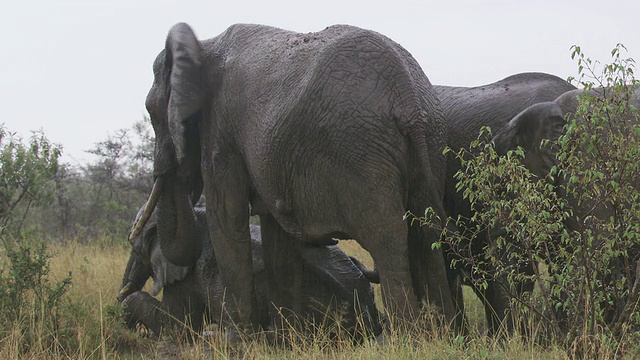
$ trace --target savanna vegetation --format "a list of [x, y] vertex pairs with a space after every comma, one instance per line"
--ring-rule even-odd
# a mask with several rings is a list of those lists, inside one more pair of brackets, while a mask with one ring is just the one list
[[[612, 63], [603, 65], [586, 57], [579, 47], [572, 48], [572, 57], [578, 61], [578, 78], [571, 79], [583, 88], [602, 87], [608, 89], [604, 97], [584, 96], [560, 138], [543, 144], [554, 149], [558, 161], [546, 179], [534, 176], [521, 164], [525, 154], [519, 148], [500, 155], [492, 145], [487, 128], [460, 156], [465, 168], [458, 173], [459, 187], [479, 210], [474, 231], [487, 231], [498, 224], [505, 227], [508, 236], [500, 237], [483, 259], [464, 258], [459, 261], [482, 262], [491, 266], [475, 266], [474, 281], [480, 284], [492, 277], [505, 277], [517, 283], [525, 277], [536, 282], [536, 289], [525, 297], [514, 296], [514, 312], [523, 330], [494, 339], [485, 336], [484, 309], [473, 293], [464, 289], [470, 328], [468, 334], [454, 335], [445, 328], [417, 329], [407, 333], [391, 333], [382, 347], [373, 340], [356, 345], [346, 339], [294, 336], [287, 348], [276, 348], [259, 339], [231, 345], [220, 330], [197, 334], [193, 344], [181, 339], [152, 340], [126, 328], [121, 319], [122, 311], [115, 300], [130, 249], [126, 238], [132, 220], [151, 188], [153, 141], [147, 119], [110, 135], [90, 150], [94, 160], [87, 164], [67, 164], [60, 161], [62, 149], [37, 131], [27, 140], [0, 126], [0, 358], [227, 358], [366, 358], [431, 359], [454, 358], [487, 359], [516, 358], [636, 358], [640, 350], [640, 286], [639, 265], [640, 235], [638, 179], [640, 163], [640, 123], [615, 119], [637, 119], [637, 110], [629, 102], [633, 89], [627, 85], [636, 85], [634, 61], [623, 57], [624, 47], [618, 45], [612, 52]], [[581, 203], [609, 206], [614, 210], [608, 218], [597, 217], [593, 212], [579, 213], [567, 203], [567, 197]], [[353, 241], [343, 241], [340, 246], [372, 268], [371, 257]], [[522, 262], [539, 264], [532, 275], [519, 272]], [[453, 244], [468, 240], [449, 232], [444, 240]], [[568, 218], [577, 218], [578, 228], [568, 230], [564, 224]], [[558, 178], [565, 179], [560, 193], [572, 196], [558, 196]], [[507, 258], [492, 255], [500, 251], [512, 254]]]
[[[486, 286], [487, 281], [506, 279], [506, 287], [512, 300], [514, 321], [531, 340], [543, 344], [554, 343], [574, 358], [604, 358], [630, 355], [637, 356], [640, 331], [640, 257], [639, 186], [640, 124], [638, 120], [638, 81], [634, 78], [635, 60], [623, 57], [624, 45], [618, 45], [611, 51], [612, 63], [603, 65], [585, 56], [579, 46], [572, 47], [571, 56], [578, 62], [578, 78], [569, 78], [584, 90], [573, 113], [566, 113], [564, 131], [558, 138], [543, 141], [541, 146], [554, 154], [554, 161], [547, 175], [533, 174], [526, 165], [526, 154], [522, 147], [507, 150], [498, 149], [491, 140], [492, 130], [486, 127], [469, 148], [456, 151], [456, 157], [463, 163], [463, 169], [456, 174], [458, 188], [476, 209], [472, 222], [450, 219], [459, 229], [470, 223], [473, 227], [447, 233], [445, 240], [452, 248], [461, 249], [461, 260], [472, 265], [473, 270], [469, 277], [478, 287]], [[466, 253], [464, 249], [479, 231], [497, 234], [482, 257]], [[536, 284], [533, 293], [522, 293], [518, 288], [527, 282]], [[533, 271], [522, 271], [529, 266]]]

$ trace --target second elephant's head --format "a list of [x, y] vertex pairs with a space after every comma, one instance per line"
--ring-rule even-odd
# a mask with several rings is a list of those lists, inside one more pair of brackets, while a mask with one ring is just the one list
[[158, 239], [163, 252], [169, 260], [177, 265], [193, 264], [201, 252], [202, 243], [198, 242], [194, 232], [197, 227], [193, 207], [202, 192], [202, 179], [200, 165], [200, 146], [199, 129], [206, 92], [205, 70], [202, 64], [202, 51], [200, 43], [188, 25], [181, 23], [174, 26], [168, 34], [165, 46], [156, 59], [153, 66], [154, 80], [146, 100], [146, 106], [149, 113], [156, 137], [154, 167], [154, 186], [145, 208], [134, 225], [129, 236], [130, 240], [136, 237], [143, 228], [154, 210], [158, 213]]

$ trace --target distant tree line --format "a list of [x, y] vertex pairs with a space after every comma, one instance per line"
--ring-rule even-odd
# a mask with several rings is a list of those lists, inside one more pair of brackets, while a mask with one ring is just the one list
[[0, 131], [0, 234], [13, 237], [40, 237], [56, 242], [78, 241], [85, 243], [95, 239], [118, 242], [126, 238], [130, 225], [139, 207], [144, 203], [152, 185], [152, 171], [154, 139], [149, 120], [144, 119], [135, 123], [131, 128], [121, 129], [107, 136], [87, 151], [94, 159], [83, 164], [60, 163], [61, 146], [52, 144], [42, 132], [34, 132], [29, 140], [25, 141], [18, 135], [1, 126]]

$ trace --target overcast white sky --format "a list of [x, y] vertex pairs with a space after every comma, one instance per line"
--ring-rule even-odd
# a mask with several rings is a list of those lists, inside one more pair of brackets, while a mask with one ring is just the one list
[[327, 0], [314, 2], [269, 0], [260, 1], [134, 0], [21, 0], [4, 3], [0, 15], [0, 109], [5, 127], [26, 137], [30, 130], [43, 129], [51, 140], [64, 145], [65, 161], [83, 161], [90, 158], [84, 152], [119, 128], [127, 128], [145, 115], [144, 100], [152, 81], [151, 63], [164, 45], [166, 33], [174, 23], [182, 21], [190, 23], [201, 39], [216, 36], [233, 23], [260, 23], [302, 32], [318, 31], [331, 24], [345, 23], [375, 30], [392, 38], [411, 52], [434, 84], [473, 86], [492, 82], [518, 72], [537, 71], [552, 73], [565, 78], [576, 73], [576, 63], [570, 59], [569, 46], [578, 43], [591, 58], [609, 62], [609, 52], [619, 41], [629, 49], [628, 55], [640, 61], [640, 0], [614, 0], [602, 1], [582, 0], [502, 1], [498, 0], [426, 1]]

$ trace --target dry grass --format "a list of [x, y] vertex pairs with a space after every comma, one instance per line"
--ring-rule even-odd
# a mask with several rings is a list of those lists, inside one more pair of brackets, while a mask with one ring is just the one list
[[[155, 342], [148, 339], [142, 339], [136, 334], [124, 328], [118, 321], [118, 307], [115, 299], [128, 256], [128, 248], [115, 246], [104, 247], [71, 243], [64, 246], [52, 246], [51, 250], [56, 254], [51, 261], [51, 272], [59, 280], [71, 271], [73, 275], [73, 285], [68, 294], [68, 300], [63, 312], [70, 318], [62, 324], [71, 340], [65, 351], [52, 352], [40, 349], [32, 349], [27, 353], [22, 353], [21, 358], [45, 359], [90, 358], [127, 359], [172, 358], [199, 359], [221, 358], [280, 359], [351, 359], [355, 358], [374, 359], [514, 359], [530, 358], [565, 359], [564, 353], [555, 349], [547, 350], [528, 345], [517, 339], [496, 343], [479, 334], [484, 327], [482, 306], [471, 292], [466, 292], [471, 323], [480, 331], [464, 340], [418, 330], [407, 333], [392, 333], [383, 347], [372, 341], [367, 341], [363, 344], [354, 344], [348, 341], [332, 342], [322, 336], [312, 339], [294, 333], [289, 349], [275, 348], [258, 339], [232, 347], [222, 336], [220, 332], [213, 336], [199, 338], [193, 345], [182, 341], [176, 343], [166, 340]], [[373, 266], [369, 254], [352, 241], [344, 241], [340, 245], [347, 252], [358, 257], [368, 266]], [[0, 358], [5, 359], [17, 358], [16, 344], [9, 335], [0, 344]]]

